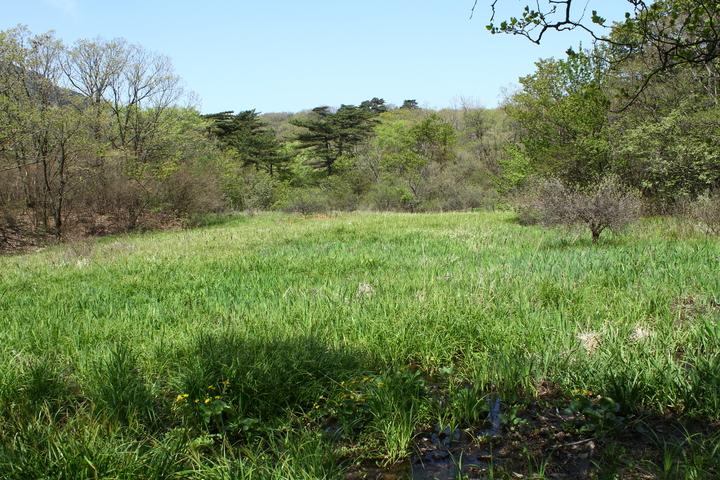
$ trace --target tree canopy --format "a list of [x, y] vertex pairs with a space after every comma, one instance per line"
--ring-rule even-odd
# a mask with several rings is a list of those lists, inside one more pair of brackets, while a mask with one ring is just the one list
[[[626, 0], [628, 9], [623, 20], [612, 24], [603, 16], [602, 8], [588, 12], [588, 3], [575, 0], [546, 0], [526, 5], [517, 14], [505, 19], [497, 19], [497, 8], [504, 0], [491, 0], [490, 5], [490, 20], [486, 28], [493, 34], [502, 33], [522, 36], [534, 43], [540, 44], [549, 31], [559, 31], [582, 30], [590, 36], [594, 42], [606, 45], [611, 53], [605, 59], [613, 66], [618, 66], [630, 59], [643, 57], [647, 66], [635, 91], [630, 93], [629, 104], [636, 99], [656, 75], [684, 66], [711, 65], [720, 57], [720, 4], [715, 0]], [[480, 2], [476, 0], [473, 7], [473, 13]]]

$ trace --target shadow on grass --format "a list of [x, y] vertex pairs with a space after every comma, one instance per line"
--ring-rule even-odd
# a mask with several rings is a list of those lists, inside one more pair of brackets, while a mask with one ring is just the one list
[[185, 226], [192, 229], [199, 228], [203, 228], [220, 227], [230, 225], [234, 225], [247, 222], [253, 215], [252, 213], [242, 212], [231, 212], [229, 213], [212, 213], [193, 216], [187, 220]]
[[249, 418], [267, 421], [311, 408], [333, 385], [356, 374], [367, 365], [361, 354], [345, 348], [338, 350], [317, 338], [306, 336], [273, 339], [251, 338], [244, 334], [230, 331], [221, 333], [203, 334], [196, 337], [187, 348], [176, 357], [176, 378], [178, 386], [190, 401], [207, 399], [217, 396], [232, 406], [234, 416], [238, 418]]
[[576, 236], [572, 238], [561, 238], [546, 242], [543, 242], [541, 249], [546, 250], [573, 250], [588, 249], [601, 250], [619, 247], [627, 245], [627, 241], [621, 237], [616, 236], [608, 237], [601, 237], [598, 242], [593, 243], [589, 235], [587, 236]]

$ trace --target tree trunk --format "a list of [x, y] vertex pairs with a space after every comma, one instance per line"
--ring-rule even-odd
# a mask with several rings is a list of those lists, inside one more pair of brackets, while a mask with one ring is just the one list
[[67, 152], [64, 144], [62, 144], [60, 150], [60, 159], [58, 168], [59, 172], [59, 184], [56, 202], [56, 207], [54, 213], [54, 219], [55, 235], [58, 240], [61, 240], [62, 236], [62, 221], [63, 207], [66, 184], [66, 158]]

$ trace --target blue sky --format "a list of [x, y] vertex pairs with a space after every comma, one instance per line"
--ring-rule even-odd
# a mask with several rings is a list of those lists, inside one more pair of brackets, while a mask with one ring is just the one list
[[[473, 0], [211, 0], [199, 1], [123, 0], [0, 0], [0, 30], [24, 23], [35, 33], [53, 30], [66, 42], [88, 37], [123, 38], [169, 56], [187, 88], [197, 94], [202, 112], [256, 108], [260, 111], [296, 111], [322, 105], [352, 104], [376, 96], [396, 104], [413, 97], [425, 106], [438, 108], [452, 105], [462, 96], [490, 108], [502, 98], [502, 90], [516, 86], [518, 77], [530, 73], [537, 58], [562, 56], [567, 47], [589, 39], [578, 33], [550, 35], [540, 47], [518, 37], [490, 35], [485, 29], [489, 14], [489, 0], [480, 0], [474, 19], [468, 19]], [[621, 18], [627, 4], [624, 0], [591, 0], [607, 18]], [[520, 0], [504, 0], [517, 12], [521, 7]]]

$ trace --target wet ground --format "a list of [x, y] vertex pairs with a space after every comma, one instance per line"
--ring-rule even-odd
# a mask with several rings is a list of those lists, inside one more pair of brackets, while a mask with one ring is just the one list
[[[372, 463], [361, 464], [348, 475], [349, 480], [367, 479], [372, 480], [453, 480], [461, 478], [465, 480], [496, 478], [534, 478], [571, 479], [612, 478], [645, 479], [657, 478], [648, 466], [662, 463], [662, 454], [652, 439], [653, 435], [660, 435], [670, 442], [681, 440], [681, 429], [689, 428], [667, 420], [656, 418], [617, 424], [609, 431], [600, 432], [593, 428], [585, 428], [586, 418], [544, 402], [535, 402], [519, 415], [514, 425], [508, 425], [503, 417], [504, 404], [496, 399], [490, 401], [488, 418], [482, 427], [477, 429], [455, 430], [436, 428], [416, 435], [413, 455], [407, 461], [388, 467], [380, 467]], [[697, 426], [697, 434], [706, 435], [717, 431], [718, 425], [710, 426]], [[651, 421], [654, 428], [652, 435], [642, 430]]]
[[389, 468], [379, 468], [372, 465], [367, 465], [350, 475], [349, 479], [383, 479], [392, 480], [396, 479], [431, 480], [454, 480], [458, 478], [474, 479], [486, 478], [495, 461], [492, 454], [492, 440], [500, 438], [501, 426], [501, 402], [499, 398], [490, 399], [488, 408], [489, 412], [485, 428], [472, 433], [448, 427], [441, 429], [437, 427], [433, 430], [419, 435], [416, 439], [415, 454], [407, 461]]

